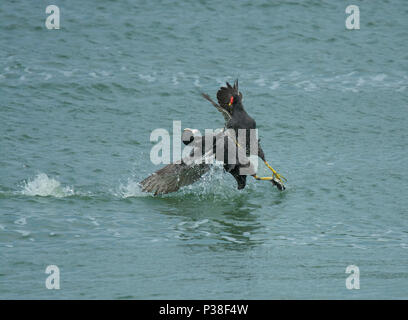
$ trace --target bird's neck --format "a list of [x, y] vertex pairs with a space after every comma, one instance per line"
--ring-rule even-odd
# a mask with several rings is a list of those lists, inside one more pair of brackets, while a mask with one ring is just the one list
[[233, 115], [235, 113], [240, 113], [245, 112], [245, 111], [242, 104], [240, 103], [239, 103], [235, 105], [232, 111], [233, 111]]

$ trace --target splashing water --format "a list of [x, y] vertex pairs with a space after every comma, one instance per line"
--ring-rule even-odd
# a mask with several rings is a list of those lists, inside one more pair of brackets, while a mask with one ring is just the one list
[[62, 187], [59, 181], [48, 177], [45, 173], [40, 173], [32, 180], [25, 182], [23, 189], [21, 192], [22, 194], [30, 196], [41, 196], [46, 197], [44, 196], [64, 197], [73, 195], [75, 193], [71, 187]]
[[[216, 164], [210, 167], [212, 168], [207, 173], [203, 175], [201, 179], [193, 184], [182, 187], [179, 191], [172, 193], [161, 195], [161, 197], [181, 197], [189, 195], [201, 197], [210, 196], [219, 197], [223, 199], [236, 192], [235, 181], [226, 177], [229, 175], [223, 173], [222, 165]], [[139, 184], [139, 179], [132, 177], [134, 178], [129, 178], [127, 182], [120, 184], [118, 191], [114, 193], [117, 196], [123, 198], [152, 196], [152, 193], [143, 192]]]
[[116, 197], [117, 196], [122, 198], [137, 197], [141, 197], [151, 195], [148, 193], [146, 193], [142, 191], [138, 182], [132, 179], [128, 179], [127, 183], [125, 184], [120, 184], [118, 193], [114, 193]]

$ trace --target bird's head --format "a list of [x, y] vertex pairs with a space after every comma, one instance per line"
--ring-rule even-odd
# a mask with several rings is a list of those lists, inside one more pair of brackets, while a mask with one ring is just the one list
[[217, 98], [220, 105], [228, 111], [232, 111], [235, 107], [240, 106], [242, 106], [242, 94], [239, 90], [238, 85], [238, 80], [234, 81], [234, 86], [231, 86], [228, 82], [226, 83], [227, 87], [221, 87], [219, 91], [217, 93]]

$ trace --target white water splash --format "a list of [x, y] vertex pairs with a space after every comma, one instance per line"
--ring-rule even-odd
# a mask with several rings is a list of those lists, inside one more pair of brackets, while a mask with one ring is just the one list
[[73, 195], [74, 193], [73, 189], [69, 187], [62, 187], [59, 181], [48, 177], [45, 173], [40, 173], [32, 180], [26, 181], [21, 192], [22, 194], [30, 196], [44, 196], [64, 197]]
[[[181, 188], [177, 192], [161, 195], [161, 197], [175, 197], [194, 196], [201, 197], [212, 196], [216, 199], [227, 199], [232, 195], [240, 193], [237, 189], [235, 180], [227, 174], [223, 172], [222, 164], [217, 163], [210, 168], [209, 172], [205, 173], [200, 180], [190, 185], [185, 186]], [[140, 186], [137, 178], [133, 177], [134, 178], [129, 178], [127, 182], [120, 184], [118, 190], [113, 192], [114, 196], [122, 198], [143, 197], [153, 196], [153, 193], [143, 192]]]
[[114, 195], [122, 198], [137, 197], [142, 197], [152, 195], [150, 194], [142, 191], [138, 182], [131, 179], [129, 179], [126, 184], [121, 184], [119, 187], [119, 191]]

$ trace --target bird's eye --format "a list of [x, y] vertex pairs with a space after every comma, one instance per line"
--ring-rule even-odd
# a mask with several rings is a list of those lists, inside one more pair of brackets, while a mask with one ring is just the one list
[[234, 99], [232, 96], [231, 96], [229, 104], [230, 107], [233, 103]]

